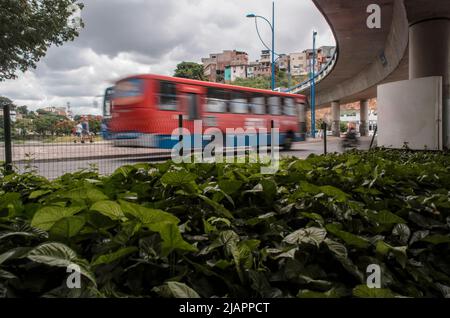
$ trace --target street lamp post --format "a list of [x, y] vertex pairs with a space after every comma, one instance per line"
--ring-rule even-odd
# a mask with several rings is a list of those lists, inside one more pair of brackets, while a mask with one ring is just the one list
[[316, 40], [317, 32], [313, 30], [313, 55], [311, 76], [311, 128], [312, 138], [316, 138], [315, 108], [315, 67], [316, 51], [315, 46], [316, 48]]
[[[271, 84], [272, 90], [275, 90], [276, 86], [275, 77], [275, 2], [273, 2], [272, 5], [272, 23], [266, 18], [265, 17], [253, 14], [247, 14], [246, 18], [256, 18], [254, 19], [260, 18], [266, 21], [269, 25], [271, 29], [272, 33], [272, 41], [271, 58]], [[264, 42], [260, 36], [260, 39], [265, 47], [268, 49]], [[259, 35], [259, 31], [257, 30], [258, 31], [258, 35]]]
[[275, 4], [273, 0], [272, 7], [272, 90], [275, 90], [275, 47]]

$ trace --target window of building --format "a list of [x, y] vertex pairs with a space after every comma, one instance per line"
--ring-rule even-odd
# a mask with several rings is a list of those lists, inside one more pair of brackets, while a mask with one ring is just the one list
[[175, 111], [178, 109], [177, 96], [176, 88], [176, 84], [171, 82], [161, 81], [160, 84], [159, 104], [159, 108], [162, 110]]
[[275, 115], [281, 115], [281, 101], [280, 97], [276, 96], [272, 96], [268, 98], [268, 103], [270, 111], [270, 114]]

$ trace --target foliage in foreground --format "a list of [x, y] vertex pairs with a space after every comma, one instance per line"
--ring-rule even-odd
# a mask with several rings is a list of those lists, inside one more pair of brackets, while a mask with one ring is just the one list
[[[259, 175], [259, 165], [177, 165], [171, 164], [124, 166], [108, 177], [99, 177], [96, 172], [87, 171], [66, 175], [52, 182], [31, 174], [4, 176], [0, 181], [0, 295], [11, 297], [288, 297], [450, 297], [450, 230], [450, 156], [441, 154], [386, 151], [375, 151], [367, 153], [351, 153], [343, 155], [313, 156], [306, 160], [288, 159], [283, 161], [281, 171], [273, 176]], [[371, 264], [379, 264], [382, 270], [382, 289], [366, 288], [367, 267]], [[82, 274], [82, 289], [67, 289], [67, 266], [78, 265]]]

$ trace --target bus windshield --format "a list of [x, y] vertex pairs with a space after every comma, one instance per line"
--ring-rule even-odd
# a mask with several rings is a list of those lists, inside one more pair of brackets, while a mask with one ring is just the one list
[[114, 89], [114, 97], [116, 105], [125, 105], [134, 104], [139, 102], [143, 99], [144, 91], [144, 81], [141, 79], [134, 78], [136, 79], [128, 79], [121, 81], [117, 83]]
[[110, 87], [106, 89], [104, 97], [103, 108], [103, 117], [106, 118], [110, 118], [111, 116], [112, 108], [112, 104], [114, 92], [114, 87]]

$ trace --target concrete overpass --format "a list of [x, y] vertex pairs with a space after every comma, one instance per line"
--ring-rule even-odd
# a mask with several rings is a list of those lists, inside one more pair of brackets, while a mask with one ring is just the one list
[[[429, 76], [443, 76], [443, 99], [447, 117], [449, 117], [450, 97], [450, 0], [312, 0], [328, 22], [334, 34], [337, 44], [337, 53], [336, 60], [326, 75], [316, 84], [316, 104], [318, 108], [331, 106], [333, 115], [333, 131], [337, 135], [339, 127], [339, 104], [361, 101], [362, 129], [363, 135], [367, 130], [367, 99], [377, 97], [377, 88], [380, 84]], [[381, 28], [368, 28], [367, 21], [371, 13], [366, 10], [374, 3], [381, 8]], [[305, 85], [296, 91], [310, 96], [310, 85]]]

